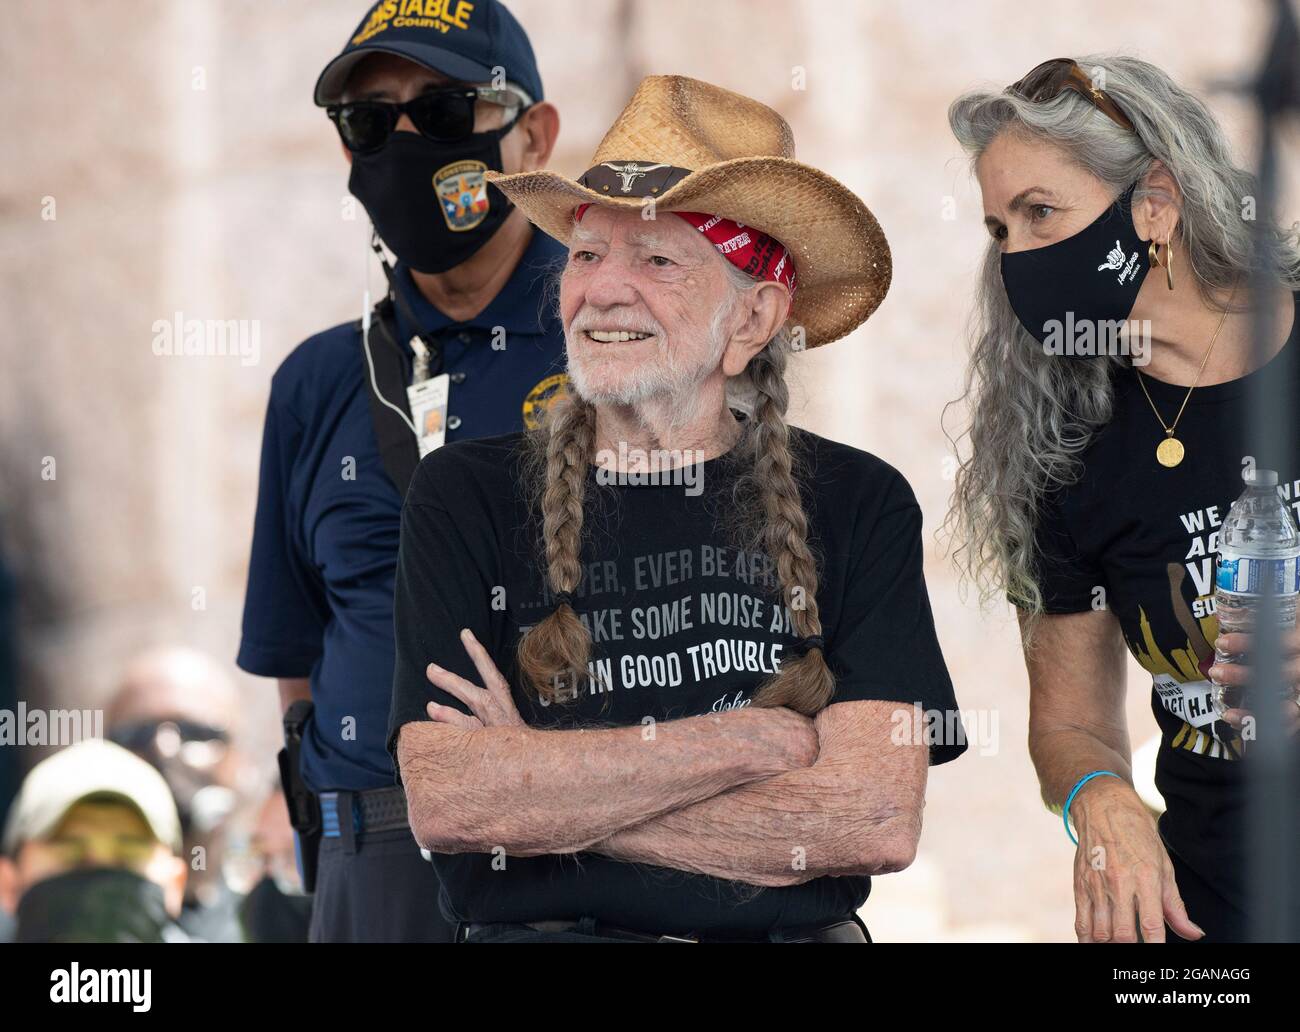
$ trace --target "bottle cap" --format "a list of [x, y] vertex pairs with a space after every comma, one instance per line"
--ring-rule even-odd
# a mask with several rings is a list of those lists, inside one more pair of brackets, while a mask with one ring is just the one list
[[1276, 487], [1278, 483], [1278, 472], [1271, 470], [1257, 468], [1252, 472], [1248, 471], [1243, 474], [1244, 481], [1251, 486], [1260, 487]]

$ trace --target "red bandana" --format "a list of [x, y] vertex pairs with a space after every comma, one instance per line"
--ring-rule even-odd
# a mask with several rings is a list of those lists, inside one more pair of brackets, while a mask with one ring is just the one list
[[[780, 282], [786, 285], [793, 296], [795, 285], [795, 269], [787, 249], [775, 239], [758, 230], [719, 216], [696, 212], [672, 211], [706, 236], [722, 256], [738, 268], [757, 280]], [[579, 221], [590, 204], [582, 204], [575, 210], [575, 222]]]

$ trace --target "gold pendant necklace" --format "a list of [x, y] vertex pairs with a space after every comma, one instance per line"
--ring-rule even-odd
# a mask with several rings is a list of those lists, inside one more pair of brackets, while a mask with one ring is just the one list
[[1165, 468], [1176, 468], [1185, 458], [1185, 447], [1174, 435], [1178, 423], [1192, 394], [1199, 382], [1227, 316], [1236, 292], [1236, 282], [1233, 288], [1214, 334], [1203, 358], [1193, 384], [1189, 387], [1186, 395], [1172, 424], [1165, 424], [1151, 396], [1140, 371], [1134, 366], [1141, 387], [1153, 411], [1165, 432], [1165, 437], [1156, 448], [1156, 459]]
[[1180, 464], [1185, 456], [1185, 449], [1181, 442], [1172, 435], [1172, 429], [1167, 432], [1168, 436], [1159, 444], [1156, 450], [1157, 459], [1164, 467], [1173, 468]]

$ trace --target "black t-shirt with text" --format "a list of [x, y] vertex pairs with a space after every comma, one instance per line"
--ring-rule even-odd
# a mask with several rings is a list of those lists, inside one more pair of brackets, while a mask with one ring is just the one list
[[[1048, 613], [1076, 613], [1107, 607], [1116, 615], [1131, 653], [1153, 679], [1152, 706], [1162, 734], [1155, 779], [1168, 807], [1159, 824], [1166, 846], [1238, 911], [1245, 911], [1244, 872], [1248, 869], [1243, 819], [1246, 807], [1243, 759], [1249, 759], [1249, 744], [1214, 714], [1207, 671], [1213, 660], [1218, 623], [1213, 599], [1218, 532], [1244, 487], [1242, 475], [1248, 464], [1275, 469], [1280, 427], [1258, 438], [1253, 434], [1248, 406], [1253, 385], [1266, 376], [1284, 381], [1292, 419], [1300, 407], [1300, 319], [1280, 351], [1264, 366], [1239, 379], [1195, 388], [1177, 425], [1176, 436], [1186, 447], [1182, 464], [1168, 469], [1157, 462], [1154, 451], [1165, 435], [1150, 405], [1154, 402], [1166, 424], [1176, 417], [1188, 388], [1143, 376], [1152, 401], [1148, 402], [1134, 368], [1115, 368], [1113, 416], [1084, 451], [1082, 479], [1049, 495], [1040, 512], [1035, 542], [1040, 553], [1038, 579]], [[1278, 471], [1280, 490], [1300, 520], [1300, 467]], [[1256, 719], [1281, 719], [1279, 714], [1259, 714]]]
[[[678, 472], [676, 483], [598, 483], [596, 466], [587, 471], [581, 583], [573, 607], [593, 633], [592, 679], [578, 698], [543, 706], [522, 689], [514, 655], [520, 635], [551, 611], [552, 602], [536, 558], [537, 523], [526, 502], [520, 462], [523, 435], [515, 434], [447, 445], [422, 460], [404, 506], [395, 607], [397, 656], [389, 744], [396, 760], [396, 733], [408, 722], [426, 720], [427, 701], [468, 709], [427, 682], [424, 668], [431, 661], [481, 684], [457, 634], [468, 626], [491, 653], [527, 723], [538, 728], [608, 727], [667, 721], [744, 706], [779, 663], [782, 649], [797, 639], [768, 556], [740, 548], [726, 516], [734, 504], [738, 460], [729, 454]], [[833, 701], [880, 700], [919, 704], [946, 727], [961, 732], [952, 686], [936, 637], [922, 570], [921, 513], [909, 485], [893, 468], [867, 453], [794, 429], [791, 442], [805, 472], [801, 488], [819, 573], [818, 596], [826, 656], [837, 679]], [[498, 860], [487, 854], [433, 855], [453, 919], [478, 922], [595, 918], [613, 925], [666, 933], [751, 932], [834, 921], [864, 903], [871, 881], [865, 877], [820, 877], [798, 886], [760, 889], [751, 885], [586, 853]], [[951, 760], [966, 747], [960, 732], [932, 745], [931, 762]]]

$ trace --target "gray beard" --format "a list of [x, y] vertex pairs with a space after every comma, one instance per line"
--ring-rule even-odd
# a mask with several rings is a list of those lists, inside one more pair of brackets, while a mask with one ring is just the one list
[[[708, 351], [698, 363], [688, 366], [680, 364], [670, 356], [646, 366], [615, 389], [594, 387], [584, 362], [570, 359], [567, 370], [570, 386], [581, 399], [595, 406], [638, 407], [655, 400], [672, 400], [672, 427], [686, 426], [697, 417], [702, 399], [698, 386], [716, 370], [727, 344], [722, 327], [733, 306], [725, 305], [717, 311], [708, 330]], [[574, 352], [573, 340], [566, 329], [566, 346], [571, 356]]]

